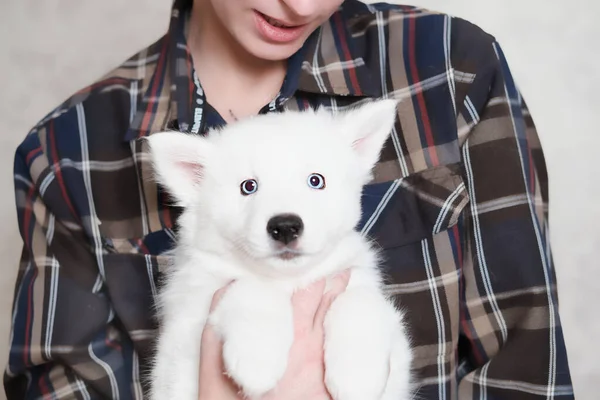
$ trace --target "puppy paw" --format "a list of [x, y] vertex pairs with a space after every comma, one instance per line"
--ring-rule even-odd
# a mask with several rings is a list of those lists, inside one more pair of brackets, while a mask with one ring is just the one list
[[395, 332], [393, 340], [390, 358], [390, 371], [387, 385], [381, 400], [410, 400], [415, 398], [414, 394], [418, 388], [411, 369], [413, 358], [413, 352], [404, 326], [400, 324]]
[[244, 334], [231, 334], [224, 343], [223, 352], [223, 358], [226, 370], [229, 376], [241, 387], [244, 394], [251, 398], [259, 397], [274, 388], [285, 372], [287, 365], [289, 349], [292, 341], [284, 337], [278, 337], [268, 332], [257, 329], [251, 333], [246, 329]]
[[376, 290], [352, 289], [340, 295], [331, 306], [325, 321], [325, 345], [326, 385], [334, 400], [379, 400], [384, 393], [390, 372], [390, 360], [395, 324], [399, 322], [393, 308]]
[[223, 338], [223, 359], [226, 372], [241, 388], [244, 394], [251, 398], [259, 397], [274, 388], [283, 375], [287, 367], [288, 357], [293, 340], [293, 319], [290, 296], [254, 282], [238, 282], [232, 284], [209, 319]]

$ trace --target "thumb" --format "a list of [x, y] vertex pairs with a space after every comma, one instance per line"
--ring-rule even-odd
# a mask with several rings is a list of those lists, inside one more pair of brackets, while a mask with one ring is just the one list
[[349, 281], [351, 273], [349, 269], [339, 273], [332, 278], [330, 289], [322, 296], [320, 305], [316, 312], [312, 328], [317, 329], [322, 327], [324, 322], [325, 316], [331, 305], [338, 295], [345, 291]]
[[[200, 371], [200, 381], [203, 382], [211, 381], [213, 379], [221, 379], [223, 369], [222, 352], [222, 344], [221, 339], [211, 324], [209, 324], [207, 319], [201, 338]], [[228, 284], [221, 288], [214, 293], [209, 310], [209, 314], [213, 312], [217, 305], [229, 286]]]

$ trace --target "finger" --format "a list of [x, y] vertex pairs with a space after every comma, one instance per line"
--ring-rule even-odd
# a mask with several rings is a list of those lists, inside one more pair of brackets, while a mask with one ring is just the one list
[[209, 368], [214, 369], [221, 370], [221, 368], [214, 368], [217, 366], [221, 367], [222, 359], [221, 355], [222, 353], [222, 344], [220, 336], [217, 333], [212, 326], [207, 324], [203, 330], [201, 344], [201, 365], [205, 365]]
[[[203, 330], [201, 338], [200, 375], [205, 379], [215, 378], [215, 373], [219, 374], [222, 370], [222, 344], [221, 339], [211, 324], [207, 322]], [[212, 313], [229, 286], [228, 284], [217, 290], [213, 295], [209, 310], [209, 313]]]
[[237, 400], [242, 398], [238, 396], [239, 389], [225, 372], [222, 356], [222, 343], [220, 337], [217, 335], [212, 326], [207, 325], [204, 330], [201, 350], [198, 387], [199, 391], [198, 399], [221, 399], [219, 400], [233, 399]]
[[212, 313], [218, 304], [220, 300], [232, 282], [229, 282], [224, 286], [216, 291], [213, 295], [209, 310], [209, 314]]
[[319, 306], [325, 287], [326, 283], [324, 279], [322, 279], [313, 283], [307, 287], [296, 291], [292, 296], [292, 302], [294, 317], [294, 322], [297, 330], [311, 329], [314, 318], [315, 313]]
[[313, 322], [313, 328], [318, 328], [322, 327], [326, 314], [336, 297], [346, 289], [350, 278], [350, 270], [348, 269], [334, 276], [331, 281], [329, 290], [322, 296], [321, 301], [315, 315]]

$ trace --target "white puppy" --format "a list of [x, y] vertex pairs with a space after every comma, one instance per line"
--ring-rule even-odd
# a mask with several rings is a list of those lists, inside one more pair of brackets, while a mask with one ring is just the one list
[[[402, 400], [411, 398], [410, 369], [412, 355], [400, 312], [383, 293], [377, 255], [370, 243], [355, 230], [361, 215], [361, 190], [372, 178], [371, 172], [396, 119], [396, 101], [381, 99], [336, 115], [326, 111], [283, 112], [254, 117], [202, 136], [171, 132], [156, 133], [147, 138], [157, 178], [184, 210], [179, 219], [180, 229], [174, 262], [159, 298], [160, 333], [151, 380], [153, 400], [197, 400], [201, 332], [206, 323], [212, 323], [223, 339], [223, 357], [226, 370], [248, 397], [255, 398], [274, 388], [286, 369], [289, 351], [294, 339], [291, 297], [294, 290], [348, 268], [353, 269], [348, 287], [332, 304], [325, 319], [326, 386], [335, 400]], [[211, 316], [208, 311], [214, 292], [235, 279]]]

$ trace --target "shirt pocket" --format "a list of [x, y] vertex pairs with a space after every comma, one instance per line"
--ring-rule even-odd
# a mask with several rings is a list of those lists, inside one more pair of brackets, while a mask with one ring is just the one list
[[362, 197], [363, 217], [359, 224], [358, 229], [363, 233], [374, 239], [382, 249], [389, 249], [409, 244], [437, 234], [455, 226], [469, 199], [465, 184], [461, 172], [461, 163], [443, 165], [414, 173], [406, 177], [388, 181], [371, 183], [365, 186]]
[[437, 363], [452, 360], [458, 339], [460, 307], [459, 300], [462, 258], [462, 237], [459, 220], [469, 202], [469, 196], [462, 174], [462, 167], [459, 162], [419, 171], [404, 178], [369, 184], [364, 188], [363, 197], [364, 215], [359, 227], [364, 234], [373, 239], [380, 249], [382, 257], [381, 267], [386, 279], [386, 291], [398, 300], [398, 305], [405, 311], [407, 325], [415, 352], [415, 372], [421, 378], [437, 376]]

